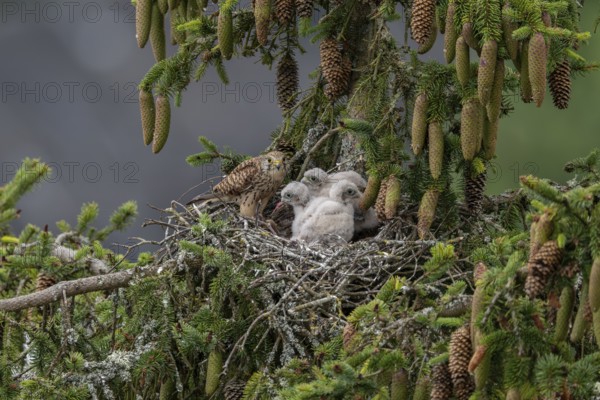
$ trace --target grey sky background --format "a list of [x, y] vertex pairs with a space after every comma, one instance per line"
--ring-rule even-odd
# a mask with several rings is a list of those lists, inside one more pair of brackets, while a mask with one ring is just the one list
[[[181, 108], [172, 108], [172, 124], [169, 140], [160, 154], [153, 155], [150, 148], [143, 146], [137, 99], [137, 84], [154, 62], [149, 44], [145, 49], [136, 48], [134, 10], [127, 0], [111, 1], [4, 1], [0, 3], [0, 50], [3, 57], [0, 63], [1, 96], [0, 185], [10, 180], [17, 165], [24, 157], [38, 157], [53, 166], [54, 172], [48, 181], [23, 198], [18, 207], [22, 209], [22, 216], [14, 225], [16, 232], [28, 223], [53, 225], [62, 218], [73, 224], [83, 202], [97, 201], [102, 209], [97, 225], [103, 225], [116, 207], [130, 199], [138, 201], [140, 216], [127, 232], [111, 236], [108, 242], [126, 242], [128, 237], [141, 236], [154, 239], [163, 237], [159, 228], [140, 228], [144, 219], [158, 215], [145, 204], [164, 207], [194, 185], [220, 172], [215, 167], [202, 170], [186, 165], [185, 157], [201, 149], [196, 137], [203, 134], [218, 144], [248, 154], [258, 154], [269, 144], [270, 133], [281, 123], [281, 114], [274, 97], [274, 72], [255, 60], [234, 59], [226, 64], [231, 82], [227, 87], [221, 84], [213, 69], [209, 71], [202, 82], [192, 83], [184, 94]], [[305, 40], [308, 53], [299, 56], [301, 87], [309, 85], [308, 74], [318, 66], [318, 48]], [[396, 22], [394, 28], [401, 39], [403, 32], [402, 22]], [[442, 55], [440, 40], [431, 54]], [[168, 45], [168, 54], [173, 54], [177, 47]], [[192, 194], [207, 190], [206, 186], [195, 190]]]

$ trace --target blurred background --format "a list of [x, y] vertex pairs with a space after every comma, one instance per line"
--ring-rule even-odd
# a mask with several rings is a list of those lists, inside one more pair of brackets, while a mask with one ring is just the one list
[[[23, 157], [38, 157], [52, 166], [53, 172], [47, 181], [20, 202], [21, 218], [13, 225], [16, 232], [29, 222], [43, 226], [64, 219], [73, 224], [83, 202], [97, 201], [101, 210], [98, 224], [102, 225], [117, 206], [130, 199], [138, 201], [140, 215], [135, 224], [124, 233], [111, 236], [109, 243], [125, 243], [133, 235], [157, 240], [163, 236], [159, 228], [140, 228], [144, 219], [158, 216], [147, 204], [164, 208], [191, 188], [220, 173], [217, 167], [193, 168], [186, 164], [185, 157], [202, 150], [196, 138], [202, 134], [222, 146], [228, 146], [239, 153], [258, 154], [268, 145], [271, 133], [282, 120], [275, 98], [274, 72], [259, 63], [233, 59], [226, 64], [231, 82], [226, 87], [211, 69], [201, 83], [192, 83], [184, 94], [181, 107], [172, 109], [172, 122], [169, 140], [160, 155], [143, 146], [137, 99], [137, 83], [154, 63], [150, 48], [138, 49], [135, 38], [134, 9], [128, 1], [0, 1], [0, 50], [3, 57], [0, 67], [1, 96], [0, 185], [9, 182]], [[541, 108], [515, 100], [515, 113], [501, 121], [498, 154], [488, 188], [490, 194], [518, 186], [518, 175], [532, 173], [559, 181], [568, 178], [561, 169], [565, 162], [600, 145], [600, 114], [597, 110], [600, 96], [600, 71], [574, 81], [570, 109], [563, 111], [555, 110], [549, 95]], [[308, 74], [318, 66], [318, 48], [306, 42], [307, 54], [299, 55], [301, 87], [309, 86]], [[583, 29], [593, 31], [600, 8], [595, 2], [585, 2]], [[600, 60], [600, 34], [596, 34], [580, 53], [589, 60]], [[442, 36], [426, 57], [442, 60]], [[400, 39], [404, 33], [403, 21], [397, 21], [393, 27]], [[191, 195], [205, 191], [210, 187], [206, 184], [193, 189]], [[168, 51], [171, 55], [176, 48], [169, 45]]]

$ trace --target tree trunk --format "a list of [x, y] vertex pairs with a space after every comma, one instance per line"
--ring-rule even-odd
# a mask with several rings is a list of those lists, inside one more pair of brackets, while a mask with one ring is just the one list
[[[356, 8], [352, 23], [356, 27], [351, 36], [351, 41], [356, 44], [352, 50], [353, 66], [353, 72], [349, 92], [349, 99], [353, 99], [347, 109], [349, 117], [353, 119], [367, 119], [367, 107], [369, 99], [363, 96], [355, 96], [357, 85], [361, 78], [364, 68], [371, 62], [373, 54], [371, 52], [369, 46], [374, 34], [375, 22], [367, 17], [372, 11], [371, 5], [361, 4]], [[341, 144], [341, 148], [338, 156], [337, 163], [343, 166], [342, 170], [354, 170], [363, 174], [365, 173], [365, 163], [361, 153], [356, 135], [347, 133], [342, 137]]]

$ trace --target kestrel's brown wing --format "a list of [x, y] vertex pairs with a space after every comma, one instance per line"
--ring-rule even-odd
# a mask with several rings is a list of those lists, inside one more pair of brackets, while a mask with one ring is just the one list
[[255, 178], [261, 174], [260, 163], [260, 157], [256, 157], [245, 161], [240, 164], [218, 184], [213, 189], [214, 192], [219, 194], [233, 196], [238, 196], [242, 193], [250, 189], [253, 185]]

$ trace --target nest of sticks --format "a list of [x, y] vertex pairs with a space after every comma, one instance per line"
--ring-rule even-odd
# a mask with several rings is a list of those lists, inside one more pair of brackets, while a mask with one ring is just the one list
[[[163, 218], [146, 221], [145, 225], [161, 225], [165, 230], [165, 238], [160, 242], [161, 248], [156, 254], [156, 263], [174, 265], [178, 271], [198, 270], [203, 280], [210, 280], [211, 272], [198, 256], [179, 247], [181, 239], [203, 246], [211, 246], [232, 255], [237, 273], [251, 274], [250, 288], [259, 288], [262, 296], [255, 300], [261, 304], [262, 313], [253, 317], [248, 329], [235, 343], [230, 343], [225, 367], [229, 366], [239, 350], [245, 347], [259, 324], [268, 324], [276, 338], [271, 357], [276, 360], [276, 364], [283, 365], [293, 358], [309, 355], [316, 346], [340, 334], [346, 324], [343, 315], [348, 315], [354, 308], [371, 300], [392, 276], [405, 277], [412, 283], [417, 282], [423, 277], [423, 265], [429, 257], [431, 247], [437, 244], [438, 240], [417, 240], [415, 209], [402, 210], [397, 218], [386, 223], [371, 237], [362, 238], [349, 243], [333, 239], [311, 244], [290, 240], [277, 234], [267, 222], [240, 218], [234, 205], [197, 205], [189, 208], [174, 202], [170, 208], [163, 211]], [[443, 291], [439, 285], [445, 285], [457, 279], [468, 279], [473, 273], [461, 271], [457, 268], [451, 275], [440, 278], [438, 282], [425, 285], [433, 297], [439, 297]], [[470, 305], [470, 296], [463, 296], [448, 304], [447, 315], [465, 312]], [[401, 338], [412, 325], [406, 321], [397, 321], [386, 329], [395, 330], [391, 333]], [[200, 287], [209, 287], [206, 281]], [[417, 318], [419, 312], [408, 319]]]

